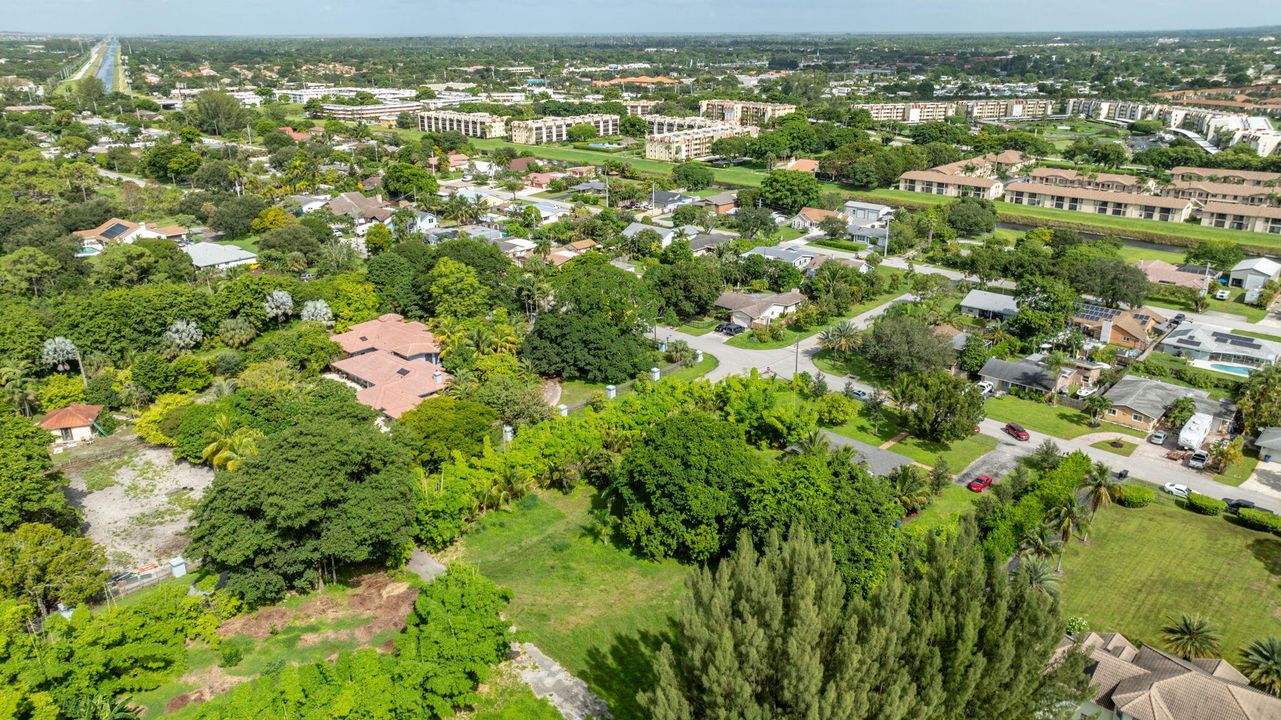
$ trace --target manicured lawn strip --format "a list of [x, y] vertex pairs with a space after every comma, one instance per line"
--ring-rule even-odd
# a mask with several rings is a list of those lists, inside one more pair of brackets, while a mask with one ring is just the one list
[[[786, 328], [784, 339], [758, 342], [751, 332], [744, 332], [727, 341], [726, 345], [743, 349], [760, 350], [779, 349], [793, 344], [799, 339], [805, 339], [815, 335], [842, 320], [852, 318], [885, 304], [906, 293], [907, 289], [899, 288], [874, 297], [851, 307], [847, 313], [822, 325], [811, 327], [799, 332]], [[904, 275], [906, 271], [896, 268], [882, 268], [877, 271]]]
[[594, 392], [604, 390], [605, 384], [589, 383], [582, 381], [561, 381], [561, 394], [559, 403], [571, 406], [588, 400]]
[[719, 365], [719, 361], [715, 356], [705, 353], [703, 360], [690, 367], [681, 368], [669, 374], [664, 376], [664, 379], [671, 379], [679, 381], [683, 381], [692, 380], [703, 376], [715, 369]]
[[[583, 381], [561, 381], [561, 397], [558, 404], [563, 404], [570, 406], [587, 401], [597, 391], [604, 392], [607, 383], [590, 383]], [[705, 352], [703, 360], [690, 367], [681, 368], [663, 376], [665, 378], [673, 378], [679, 380], [692, 380], [709, 373], [719, 365], [719, 359]], [[623, 395], [631, 391], [631, 386], [624, 386], [619, 384], [617, 390], [619, 396]]]
[[940, 527], [954, 527], [958, 518], [972, 508], [980, 493], [976, 493], [957, 483], [949, 483], [940, 495], [934, 496], [929, 506], [906, 522], [904, 527], [912, 535], [922, 535]]
[[878, 386], [883, 386], [891, 382], [892, 378], [881, 368], [874, 365], [865, 357], [858, 353], [850, 353], [838, 360], [828, 350], [821, 350], [813, 356], [813, 362], [819, 369], [826, 373], [842, 376], [850, 376], [854, 379]]
[[676, 327], [677, 331], [690, 335], [700, 336], [708, 333], [714, 330], [716, 326], [720, 324], [719, 320], [715, 318], [708, 318], [700, 320], [694, 320]]
[[1257, 448], [1250, 448], [1243, 451], [1243, 460], [1230, 466], [1226, 472], [1214, 476], [1214, 480], [1220, 483], [1237, 487], [1249, 479], [1259, 461]]
[[[1265, 309], [1244, 303], [1244, 292], [1239, 290], [1232, 290], [1232, 296], [1227, 300], [1218, 300], [1212, 297], [1207, 298], [1207, 311], [1219, 312], [1241, 316], [1249, 322], [1257, 322], [1265, 318], [1268, 313]], [[1195, 310], [1191, 304], [1176, 298], [1158, 295], [1151, 298], [1147, 305], [1158, 311], [1164, 310], [1171, 315], [1180, 311], [1189, 312]]]
[[1229, 331], [1233, 334], [1281, 343], [1281, 336], [1273, 335], [1265, 333], [1235, 329]]
[[615, 719], [626, 720], [644, 717], [635, 699], [637, 691], [650, 686], [649, 658], [663, 640], [672, 611], [685, 593], [683, 582], [690, 569], [671, 560], [659, 563], [642, 560], [624, 548], [598, 540], [589, 514], [595, 495], [591, 489], [581, 488], [570, 495], [548, 494], [521, 499], [511, 511], [488, 513], [461, 543], [461, 559], [478, 567], [488, 577], [514, 594], [506, 615], [536, 646], [587, 682], [609, 703]]
[[235, 246], [247, 251], [255, 253], [259, 253], [258, 240], [258, 235], [251, 235], [235, 240], [230, 240], [220, 241], [219, 244]]
[[1112, 441], [1105, 440], [1090, 444], [1092, 447], [1125, 457], [1129, 457], [1137, 447], [1136, 443], [1121, 441], [1122, 447], [1118, 448], [1112, 445]]
[[1073, 540], [1068, 546], [1061, 585], [1065, 616], [1083, 616], [1094, 630], [1120, 632], [1132, 641], [1161, 646], [1161, 627], [1171, 615], [1183, 612], [1204, 614], [1223, 634], [1223, 657], [1235, 661], [1242, 647], [1255, 639], [1281, 634], [1281, 594], [1276, 590], [1281, 579], [1281, 538], [1239, 527], [1221, 517], [1200, 516], [1175, 506], [1163, 496], [1155, 505], [1136, 509], [1117, 507], [1101, 510], [1093, 523], [1088, 544]]
[[1083, 413], [1072, 408], [1048, 404], [1031, 400], [1026, 400], [1007, 395], [988, 399], [986, 403], [986, 413], [988, 417], [1004, 422], [1016, 422], [1031, 431], [1038, 432], [1065, 439], [1070, 439], [1094, 432], [1118, 432], [1143, 439], [1147, 435], [1138, 430], [1110, 423], [1102, 423], [1098, 429], [1089, 427], [1089, 418]]
[[1141, 260], [1162, 260], [1174, 264], [1182, 264], [1184, 259], [1184, 253], [1177, 249], [1168, 249], [1122, 244], [1119, 250], [1120, 257], [1131, 264]]

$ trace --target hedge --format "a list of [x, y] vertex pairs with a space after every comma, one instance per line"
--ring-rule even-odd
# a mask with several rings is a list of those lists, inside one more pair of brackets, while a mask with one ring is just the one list
[[1237, 517], [1241, 524], [1251, 529], [1281, 534], [1281, 516], [1257, 509], [1251, 508], [1242, 508], [1237, 512]]
[[1197, 493], [1190, 493], [1186, 499], [1186, 507], [1194, 512], [1204, 515], [1217, 516], [1221, 514], [1227, 507], [1225, 502], [1208, 496]]
[[1155, 499], [1156, 495], [1155, 491], [1150, 488], [1138, 485], [1123, 485], [1120, 490], [1117, 499], [1117, 503], [1128, 508], [1137, 508], [1146, 506], [1152, 503]]
[[1043, 523], [1048, 509], [1065, 499], [1073, 499], [1082, 479], [1090, 470], [1091, 460], [1081, 452], [1075, 452], [1065, 456], [1054, 469], [1041, 473], [1031, 481], [1027, 494], [1012, 503], [1002, 503], [998, 508], [982, 521], [983, 545], [989, 558], [1003, 560], [1012, 556], [1017, 550], [1020, 539]]

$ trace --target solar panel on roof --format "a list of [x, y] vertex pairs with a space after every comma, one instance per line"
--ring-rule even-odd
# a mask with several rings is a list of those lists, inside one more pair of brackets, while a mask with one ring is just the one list
[[124, 233], [128, 230], [127, 226], [120, 224], [114, 224], [102, 233], [102, 237], [109, 239], [115, 239]]

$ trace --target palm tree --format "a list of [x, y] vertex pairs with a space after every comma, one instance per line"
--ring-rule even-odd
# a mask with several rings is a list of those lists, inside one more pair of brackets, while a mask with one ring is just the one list
[[1082, 483], [1087, 492], [1086, 497], [1091, 509], [1090, 519], [1092, 520], [1099, 509], [1110, 506], [1112, 502], [1120, 491], [1120, 484], [1114, 480], [1111, 468], [1101, 461], [1096, 461]]
[[826, 454], [830, 448], [830, 443], [826, 436], [819, 430], [812, 430], [788, 448], [788, 452], [797, 455], [819, 455]]
[[1166, 647], [1171, 651], [1186, 659], [1210, 657], [1218, 653], [1222, 635], [1207, 619], [1199, 615], [1180, 614], [1177, 618], [1174, 618], [1162, 628]]
[[931, 499], [931, 492], [919, 468], [913, 465], [903, 465], [893, 470], [887, 477], [890, 483], [895, 498], [908, 514], [924, 509], [929, 503]]
[[858, 346], [859, 332], [850, 321], [846, 320], [833, 325], [819, 334], [819, 343], [822, 348], [831, 352], [838, 359], [842, 358], [851, 352]]
[[1252, 642], [1244, 651], [1241, 664], [1244, 673], [1254, 685], [1273, 695], [1281, 697], [1281, 636], [1272, 636]]
[[96, 693], [94, 695], [82, 698], [76, 703], [69, 716], [73, 720], [137, 720], [138, 712], [130, 704], [130, 698], [126, 696], [115, 698], [108, 694]]
[[478, 356], [487, 355], [495, 352], [497, 341], [497, 336], [487, 324], [478, 324], [467, 328], [463, 334], [462, 345], [470, 349]]
[[244, 427], [235, 427], [234, 421], [224, 412], [214, 418], [213, 426], [206, 434], [207, 445], [202, 452], [201, 459], [216, 468], [231, 471], [239, 469], [245, 459], [257, 453], [257, 441], [262, 435], [260, 431]]
[[1060, 553], [1062, 546], [1062, 541], [1049, 526], [1043, 525], [1034, 530], [1029, 531], [1024, 537], [1020, 544], [1019, 557], [1024, 558], [1029, 557], [1047, 559]]
[[1015, 581], [1054, 598], [1059, 597], [1059, 590], [1058, 577], [1046, 558], [1034, 556], [1020, 560], [1019, 564], [1012, 574]]
[[4, 390], [6, 397], [15, 408], [23, 411], [25, 415], [30, 416], [32, 411], [31, 404], [36, 401], [37, 385], [31, 375], [34, 366], [29, 361], [21, 360], [15, 360], [0, 367], [0, 389]]
[[1060, 539], [1062, 544], [1055, 572], [1062, 573], [1062, 565], [1067, 545], [1073, 536], [1081, 537], [1088, 526], [1088, 520], [1081, 505], [1073, 498], [1066, 498], [1058, 504], [1050, 508], [1045, 522]]

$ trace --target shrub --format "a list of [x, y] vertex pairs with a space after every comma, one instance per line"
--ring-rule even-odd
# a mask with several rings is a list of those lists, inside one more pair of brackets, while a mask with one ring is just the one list
[[818, 419], [820, 424], [826, 426], [838, 426], [847, 422], [853, 417], [859, 405], [844, 394], [836, 393], [830, 393], [820, 397], [817, 402]]
[[239, 644], [234, 642], [228, 642], [222, 644], [219, 651], [219, 666], [225, 668], [238, 666], [243, 658], [243, 651]]
[[1128, 508], [1137, 508], [1146, 506], [1152, 503], [1155, 499], [1155, 491], [1147, 487], [1136, 485], [1123, 485], [1120, 490], [1117, 499], [1118, 504]]
[[1197, 493], [1191, 493], [1186, 499], [1186, 507], [1194, 512], [1204, 515], [1215, 516], [1220, 515], [1226, 508], [1226, 503], [1218, 499]]
[[1281, 516], [1257, 509], [1249, 508], [1243, 508], [1238, 511], [1237, 517], [1241, 524], [1251, 529], [1281, 534]]
[[232, 350], [227, 350], [217, 354], [214, 363], [215, 372], [219, 375], [225, 377], [233, 377], [237, 375], [244, 369], [246, 361], [242, 353]]
[[194, 402], [189, 394], [167, 394], [161, 396], [140, 416], [135, 424], [135, 430], [138, 436], [146, 442], [155, 445], [174, 446], [174, 440], [172, 436], [163, 432], [162, 425], [168, 416], [176, 411], [183, 411]]

